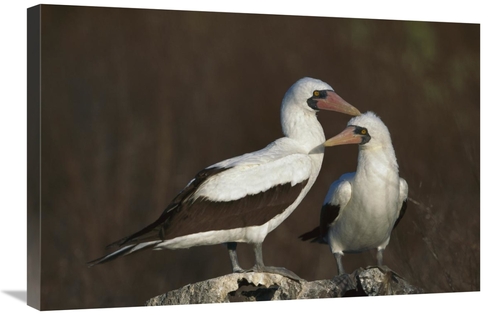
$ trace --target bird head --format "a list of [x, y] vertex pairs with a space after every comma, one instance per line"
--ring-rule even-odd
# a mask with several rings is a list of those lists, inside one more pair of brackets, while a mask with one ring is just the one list
[[284, 106], [290, 106], [294, 104], [301, 106], [304, 110], [313, 111], [325, 110], [334, 111], [354, 116], [360, 115], [359, 110], [344, 100], [335, 92], [331, 86], [321, 80], [306, 77], [299, 80], [291, 86], [285, 95], [282, 104], [282, 111]]
[[373, 112], [370, 111], [353, 118], [349, 121], [346, 128], [340, 133], [324, 142], [324, 146], [334, 146], [346, 144], [357, 144], [368, 147], [391, 145], [391, 140], [389, 130], [379, 117]]

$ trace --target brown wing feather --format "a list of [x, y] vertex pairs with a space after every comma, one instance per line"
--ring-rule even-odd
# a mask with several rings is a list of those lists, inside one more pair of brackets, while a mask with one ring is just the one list
[[264, 192], [227, 202], [215, 202], [205, 198], [199, 198], [193, 202], [191, 197], [198, 187], [209, 177], [221, 172], [226, 169], [206, 169], [196, 175], [193, 181], [179, 194], [156, 221], [143, 229], [108, 246], [118, 245], [118, 246], [155, 240], [164, 240], [194, 233], [216, 230], [225, 230], [250, 226], [257, 226], [265, 223], [282, 212], [295, 201], [306, 184], [308, 179], [293, 186], [289, 183], [275, 186]]
[[252, 226], [258, 226], [263, 224], [280, 214], [295, 201], [306, 184], [307, 180], [293, 186], [289, 183], [275, 186], [266, 191], [253, 195], [248, 195], [243, 198], [237, 200], [226, 202], [215, 202], [208, 199], [198, 199], [191, 204], [183, 203], [179, 209], [178, 214], [169, 221], [162, 225], [160, 232], [164, 235], [165, 239], [171, 239], [176, 237], [194, 233], [218, 230], [224, 230]]

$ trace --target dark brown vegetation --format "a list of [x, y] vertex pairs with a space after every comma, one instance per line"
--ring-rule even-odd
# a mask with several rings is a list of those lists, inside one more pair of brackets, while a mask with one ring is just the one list
[[[188, 284], [227, 274], [232, 267], [224, 245], [173, 251], [145, 251], [88, 269], [85, 263], [104, 254], [105, 246], [152, 223], [176, 195], [201, 169], [227, 158], [260, 149], [281, 135], [279, 108], [284, 92], [298, 79], [305, 76], [318, 78], [332, 85], [339, 95], [362, 111], [372, 110], [381, 116], [391, 132], [402, 176], [408, 181], [410, 192], [407, 213], [395, 231], [384, 255], [385, 263], [412, 284], [429, 292], [476, 291], [480, 289], [479, 226], [480, 167], [479, 24], [465, 24], [306, 17], [49, 6], [42, 6], [42, 208], [41, 223], [42, 309], [56, 309], [142, 305], [150, 298]], [[355, 170], [357, 149], [354, 145], [327, 149], [321, 173], [309, 194], [292, 215], [265, 240], [263, 247], [265, 264], [288, 268], [306, 280], [331, 279], [336, 273], [335, 261], [327, 246], [302, 242], [297, 237], [318, 224], [321, 205], [330, 183], [344, 173]], [[341, 131], [350, 118], [341, 114], [321, 112], [319, 117], [328, 138]], [[376, 263], [375, 252], [345, 255], [344, 264], [347, 272]], [[253, 266], [251, 246], [240, 245], [238, 249], [242, 268]]]

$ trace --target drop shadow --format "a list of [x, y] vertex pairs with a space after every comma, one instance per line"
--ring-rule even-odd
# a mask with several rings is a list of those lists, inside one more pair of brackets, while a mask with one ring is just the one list
[[9, 295], [12, 297], [13, 297], [22, 302], [27, 303], [27, 291], [19, 290], [6, 290], [2, 291], [4, 294]]

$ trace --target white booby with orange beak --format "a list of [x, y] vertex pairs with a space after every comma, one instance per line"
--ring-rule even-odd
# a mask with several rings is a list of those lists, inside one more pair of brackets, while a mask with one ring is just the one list
[[359, 111], [336, 94], [331, 86], [317, 79], [303, 78], [298, 81], [286, 92], [281, 105], [281, 121], [284, 137], [273, 142], [261, 150], [219, 162], [199, 172], [173, 200], [156, 221], [139, 231], [108, 246], [118, 246], [122, 248], [103, 257], [87, 263], [90, 266], [109, 261], [115, 258], [148, 248], [155, 249], [176, 249], [197, 246], [227, 243], [232, 264], [233, 272], [243, 272], [236, 257], [236, 243], [241, 242], [254, 244], [256, 262], [252, 270], [280, 273], [293, 278], [299, 277], [283, 268], [265, 266], [262, 257], [262, 243], [267, 235], [277, 227], [290, 215], [303, 199], [317, 178], [323, 158], [325, 135], [316, 115], [319, 109], [335, 111], [351, 115], [360, 115]]
[[408, 192], [408, 186], [405, 180], [399, 177], [398, 166], [389, 131], [381, 119], [372, 112], [368, 112], [350, 120], [346, 129], [338, 135], [326, 141], [324, 146], [333, 146], [345, 144], [359, 144], [358, 163], [356, 172], [343, 175], [331, 185], [324, 201], [320, 218], [320, 226], [300, 236], [301, 240], [310, 240], [316, 242], [329, 244], [330, 248], [336, 259], [339, 274], [345, 273], [341, 260], [344, 253], [354, 253], [377, 248], [378, 267], [383, 265], [383, 252], [389, 242], [392, 231], [404, 214]]

